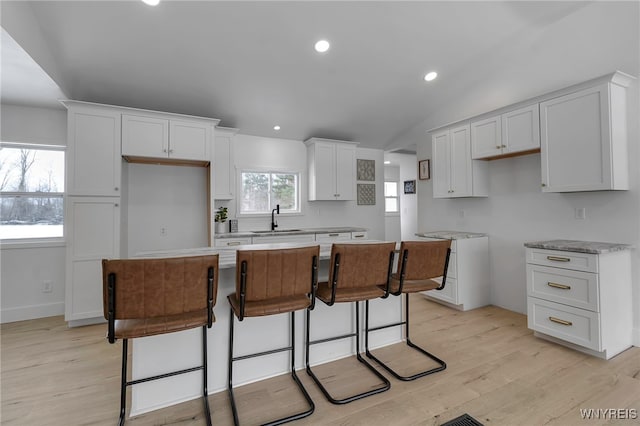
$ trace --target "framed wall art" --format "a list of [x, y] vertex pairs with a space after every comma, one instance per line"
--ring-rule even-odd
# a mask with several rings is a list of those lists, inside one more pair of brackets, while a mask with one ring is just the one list
[[410, 180], [408, 181], [404, 181], [404, 194], [415, 194], [416, 192], [416, 181], [414, 180]]
[[430, 159], [426, 159], [424, 160], [419, 161], [418, 167], [418, 171], [419, 179], [422, 180], [426, 180], [430, 179]]

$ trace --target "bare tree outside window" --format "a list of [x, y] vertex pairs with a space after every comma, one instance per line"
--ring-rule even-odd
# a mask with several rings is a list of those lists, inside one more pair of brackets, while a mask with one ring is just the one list
[[297, 173], [257, 172], [248, 172], [241, 172], [241, 185], [240, 214], [259, 214], [270, 213], [273, 208], [279, 204], [281, 212], [299, 212], [298, 193], [298, 185], [299, 179]]
[[54, 149], [48, 148], [17, 146], [10, 144], [3, 144], [0, 149], [0, 238], [5, 239], [39, 238], [58, 237], [63, 236], [63, 223], [64, 159], [64, 152], [59, 148]]

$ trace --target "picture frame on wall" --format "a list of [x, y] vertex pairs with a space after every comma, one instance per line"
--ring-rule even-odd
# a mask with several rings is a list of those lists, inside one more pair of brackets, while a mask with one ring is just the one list
[[420, 180], [426, 180], [430, 179], [430, 159], [427, 159], [419, 161], [418, 168], [418, 175]]
[[416, 181], [414, 180], [410, 180], [408, 181], [404, 181], [404, 194], [415, 194], [416, 192]]

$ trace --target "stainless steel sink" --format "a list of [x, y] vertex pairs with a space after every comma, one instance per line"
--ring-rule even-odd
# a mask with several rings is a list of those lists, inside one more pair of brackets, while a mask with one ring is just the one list
[[259, 234], [270, 234], [275, 233], [294, 232], [298, 232], [302, 230], [300, 229], [280, 229], [271, 231], [270, 230], [264, 231], [251, 231], [252, 233]]

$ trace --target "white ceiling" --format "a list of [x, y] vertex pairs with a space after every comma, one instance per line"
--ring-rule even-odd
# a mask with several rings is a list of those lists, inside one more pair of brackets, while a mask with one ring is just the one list
[[[21, 68], [32, 57], [71, 99], [219, 118], [223, 126], [238, 127], [242, 133], [302, 140], [313, 136], [357, 141], [373, 148], [406, 147], [416, 144], [411, 130], [489, 110], [618, 69], [638, 76], [638, 2], [472, 2], [382, 1], [378, 2], [164, 1], [152, 8], [137, 0], [123, 1], [66, 1], [18, 2], [2, 1], [2, 26], [30, 55], [24, 55], [2, 44], [2, 101], [6, 103], [49, 105], [59, 95], [46, 84], [41, 91], [38, 73]], [[332, 43], [330, 51], [320, 56], [312, 46], [321, 37]], [[422, 77], [429, 70], [438, 70], [439, 78], [426, 84]], [[277, 133], [272, 128], [276, 123], [283, 128]]]

